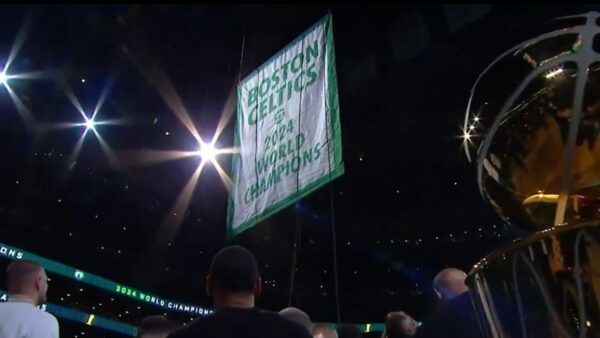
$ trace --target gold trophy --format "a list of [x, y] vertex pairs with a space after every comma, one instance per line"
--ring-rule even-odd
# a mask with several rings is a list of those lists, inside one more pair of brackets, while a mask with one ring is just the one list
[[480, 327], [486, 337], [511, 338], [600, 337], [600, 14], [593, 12], [585, 15], [560, 18], [552, 22], [556, 28], [510, 49], [495, 60], [478, 78], [472, 90], [464, 125], [464, 145], [468, 160], [476, 165], [480, 192], [507, 222], [531, 233], [488, 255], [475, 265], [468, 278]]

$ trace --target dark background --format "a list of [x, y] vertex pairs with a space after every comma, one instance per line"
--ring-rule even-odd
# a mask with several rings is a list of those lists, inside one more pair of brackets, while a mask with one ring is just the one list
[[[203, 137], [210, 139], [223, 113], [230, 91], [240, 77], [248, 74], [330, 10], [333, 18], [342, 130], [345, 176], [238, 237], [235, 242], [255, 251], [265, 283], [259, 306], [275, 311], [287, 306], [296, 219], [299, 211], [301, 230], [293, 304], [307, 311], [314, 321], [335, 321], [330, 195], [334, 200], [341, 314], [343, 322], [382, 322], [389, 310], [403, 310], [421, 320], [431, 309], [430, 279], [444, 266], [454, 266], [467, 270], [483, 255], [501, 245], [510, 229], [479, 196], [474, 173], [461, 148], [461, 128], [470, 88], [481, 71], [501, 52], [531, 36], [535, 28], [553, 17], [586, 12], [598, 6], [572, 5], [303, 5], [1, 6], [0, 20], [0, 64], [6, 60], [26, 17], [32, 22], [10, 72], [53, 71], [50, 78], [10, 81], [10, 86], [28, 108], [37, 126], [83, 121], [56, 78], [64, 79], [87, 112], [92, 109], [112, 76], [115, 80], [97, 119], [124, 118], [127, 124], [98, 126], [97, 131], [116, 153], [126, 150], [194, 150], [196, 142], [132, 60], [132, 52], [166, 73]], [[213, 167], [203, 172], [175, 238], [158, 263], [151, 242], [198, 163], [196, 157], [139, 167], [114, 168], [93, 133], [87, 134], [74, 166], [68, 159], [84, 128], [53, 130], [38, 128], [28, 130], [7, 90], [0, 88], [0, 241], [140, 289], [183, 302], [212, 305], [204, 290], [204, 278], [212, 255], [227, 244], [225, 233], [227, 191]], [[97, 299], [96, 291], [74, 293], [69, 281], [58, 279], [51, 286], [49, 301], [70, 304], [87, 312]], [[159, 313], [154, 308], [125, 315], [123, 308], [139, 306], [121, 299], [110, 311], [115, 319], [134, 323], [145, 314]], [[222, 147], [233, 146], [233, 118], [217, 142]], [[229, 174], [231, 155], [222, 155], [218, 161]], [[70, 289], [81, 304], [63, 297]], [[240, 75], [242, 36], [246, 41]], [[66, 335], [78, 327], [65, 324]]]

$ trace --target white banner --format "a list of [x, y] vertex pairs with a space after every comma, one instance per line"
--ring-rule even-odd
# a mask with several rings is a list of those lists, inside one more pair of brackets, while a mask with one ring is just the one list
[[241, 82], [238, 87], [237, 123], [235, 134], [235, 145], [239, 152], [232, 158], [233, 186], [230, 198], [228, 217], [229, 236], [234, 236], [247, 229], [312, 192], [342, 174], [344, 170], [342, 158], [341, 135], [331, 16], [327, 15]]

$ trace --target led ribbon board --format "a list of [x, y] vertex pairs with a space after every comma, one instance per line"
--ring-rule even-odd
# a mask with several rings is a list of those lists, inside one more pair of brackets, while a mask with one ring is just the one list
[[[57, 317], [91, 326], [99, 327], [107, 330], [131, 336], [136, 336], [138, 329], [137, 327], [124, 323], [90, 314], [73, 309], [64, 307], [50, 303], [46, 303], [41, 309], [53, 314]], [[373, 324], [356, 324], [360, 331], [365, 333], [372, 332], [380, 332], [384, 330], [384, 323], [375, 323]], [[0, 290], [0, 302], [8, 301], [6, 291]], [[328, 325], [337, 329], [341, 324], [324, 323], [320, 323]]]
[[28, 252], [2, 243], [0, 243], [0, 258], [6, 258], [14, 260], [19, 260], [24, 259], [38, 262], [43, 265], [47, 271], [88, 284], [110, 292], [125, 296], [142, 302], [151, 304], [169, 311], [176, 311], [196, 315], [208, 315], [214, 311], [195, 305], [186, 304], [169, 300], [163, 298], [125, 285], [114, 282], [104, 278], [66, 265]]
[[[13, 260], [19, 260], [24, 259], [38, 262], [43, 265], [46, 270], [50, 272], [95, 286], [102, 289], [161, 307], [167, 310], [173, 310], [186, 313], [206, 315], [214, 311], [197, 306], [178, 303], [131, 288], [114, 282], [104, 278], [28, 252], [2, 243], [0, 243], [0, 258], [7, 258]], [[43, 309], [57, 316], [58, 317], [92, 326], [100, 327], [108, 330], [133, 336], [137, 335], [137, 327], [127, 324], [97, 316], [51, 303], [47, 303]], [[372, 324], [356, 324], [361, 332], [368, 332], [383, 331], [384, 324], [380, 323], [374, 323]], [[0, 290], [0, 302], [7, 301], [7, 296], [4, 291]], [[327, 324], [335, 328], [341, 324]], [[201, 314], [199, 308], [203, 311]]]
[[[47, 303], [39, 308], [52, 314], [59, 318], [80, 323], [90, 326], [102, 328], [111, 331], [131, 336], [136, 336], [137, 334], [138, 328], [134, 326], [98, 316], [51, 303]], [[6, 302], [8, 299], [6, 292], [0, 289], [0, 302]]]

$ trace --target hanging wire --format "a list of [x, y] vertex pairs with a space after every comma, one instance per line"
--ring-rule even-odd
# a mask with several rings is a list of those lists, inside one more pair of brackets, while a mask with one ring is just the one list
[[[293, 255], [290, 282], [290, 289], [288, 302], [288, 306], [292, 306], [293, 294], [297, 266], [298, 254], [300, 249], [301, 237], [301, 211], [298, 204], [296, 204], [295, 219], [295, 232], [293, 248]], [[300, 96], [298, 109], [298, 130], [296, 136], [296, 155], [300, 158], [300, 143], [298, 142], [300, 134], [302, 111], [302, 105], [304, 90], [303, 81], [303, 77], [300, 76]], [[296, 176], [296, 198], [299, 198], [300, 174], [300, 170], [298, 170]], [[300, 74], [304, 73], [304, 67], [305, 63], [302, 59]], [[304, 38], [301, 44], [301, 51], [304, 51]]]
[[[330, 144], [332, 135], [330, 135], [331, 126], [330, 115], [330, 107], [326, 105], [326, 112], [325, 116], [326, 120], [327, 146], [328, 166], [330, 198], [330, 216], [332, 239], [333, 272], [334, 278], [335, 303], [336, 309], [336, 318], [338, 323], [341, 323], [339, 288], [338, 263], [337, 262], [337, 238], [336, 234], [335, 211], [334, 189], [331, 165], [331, 155]], [[323, 34], [327, 35], [329, 29], [332, 29], [332, 17], [330, 8], [328, 5], [329, 25], [325, 27], [328, 30]], [[325, 93], [325, 86], [323, 86], [323, 90]]]

